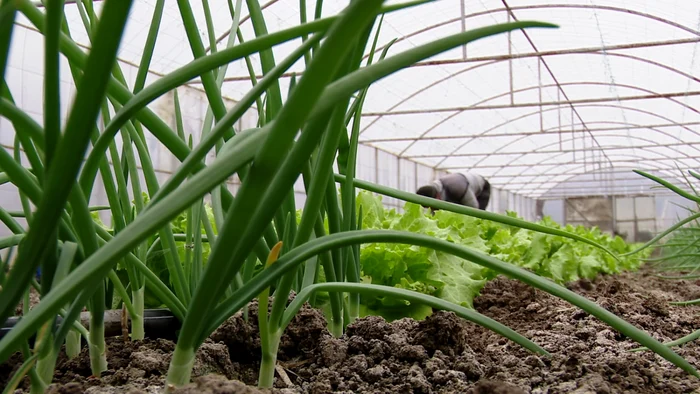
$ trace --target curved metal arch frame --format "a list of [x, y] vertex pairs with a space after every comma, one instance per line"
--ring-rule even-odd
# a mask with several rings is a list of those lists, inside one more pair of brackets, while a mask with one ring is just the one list
[[[558, 152], [554, 151], [544, 152], [538, 150], [557, 145], [561, 142], [557, 141], [552, 143], [541, 146], [531, 153], [535, 154], [549, 153], [553, 154], [544, 160], [529, 164], [518, 164], [514, 162], [526, 156], [526, 154], [519, 154], [519, 156], [504, 164], [503, 167], [514, 165], [532, 168], [537, 165], [544, 164], [549, 160], [559, 157], [564, 154], [568, 154], [572, 152]], [[648, 142], [653, 144], [654, 140], [636, 136], [629, 136], [617, 134], [612, 134], [610, 135], [600, 135], [600, 137], [627, 137], [631, 139]], [[654, 147], [635, 147], [633, 146], [628, 149], [638, 149], [659, 155], [666, 159], [673, 159], [673, 158], [665, 154], [653, 151]], [[690, 156], [686, 153], [673, 149], [673, 150], [677, 152], [685, 159], [693, 159], [694, 157]], [[563, 142], [567, 142], [574, 141], [581, 138], [579, 137], [575, 137], [560, 141]], [[668, 136], [677, 140], [682, 142], [683, 141], [672, 136]], [[515, 176], [525, 175], [521, 172]], [[498, 175], [499, 170], [494, 173], [494, 175]], [[622, 149], [626, 147], [618, 147]], [[668, 149], [672, 149], [671, 147], [667, 147]], [[658, 147], [665, 147], [661, 145]], [[504, 154], [508, 154], [506, 151]]]
[[[630, 14], [650, 19], [672, 26], [693, 34], [700, 36], [700, 32], [694, 30], [665, 18], [659, 17], [655, 15], [632, 10], [609, 6], [587, 5], [561, 4], [539, 4], [528, 6], [514, 6], [506, 8], [487, 10], [487, 11], [465, 15], [464, 19], [499, 12], [509, 12], [524, 9], [566, 8], [576, 8], [597, 9], [620, 12], [626, 14]], [[434, 26], [414, 32], [409, 35], [401, 37], [397, 42], [439, 27], [447, 25], [456, 22], [460, 21], [464, 18], [460, 17], [452, 20], [443, 22]], [[262, 7], [266, 8], [279, 0], [272, 0]], [[227, 35], [225, 34], [216, 40], [217, 44]], [[381, 51], [386, 46], [382, 46], [376, 50]], [[245, 22], [245, 19], [240, 22]]]
[[[632, 107], [621, 105], [608, 105], [592, 104], [590, 105], [579, 105], [578, 108], [598, 108], [602, 107], [609, 108], [616, 108], [620, 109], [624, 111], [629, 110], [629, 111], [642, 113], [653, 117], [657, 117], [661, 119], [669, 121], [669, 123], [676, 123], [667, 118], [653, 112], [640, 109]], [[520, 138], [510, 142], [504, 146], [500, 147], [486, 157], [475, 164], [475, 165], [479, 165], [478, 164], [503, 148], [512, 144], [513, 143], [529, 137], [530, 136], [523, 136]], [[700, 133], [692, 131], [689, 128], [683, 127], [692, 133], [696, 135], [700, 135]], [[450, 155], [446, 155], [444, 159], [440, 163], [444, 162], [444, 160]], [[454, 154], [457, 150], [453, 150], [450, 154]], [[458, 148], [462, 147], [467, 144], [463, 144]]]
[[[497, 156], [502, 153], [503, 154], [508, 154], [508, 152], [501, 150], [516, 143], [527, 139], [533, 136], [529, 135], [527, 136], [522, 136], [500, 147], [493, 152], [486, 154], [483, 159], [476, 163], [477, 165], [484, 160], [485, 160], [492, 156]], [[654, 131], [672, 138], [678, 141], [683, 142], [680, 138], [674, 136], [669, 134], [668, 132], [664, 132], [659, 130], [654, 130]], [[676, 151], [680, 154], [684, 155], [687, 158], [691, 158], [687, 154], [673, 147], [666, 147], [669, 149]], [[634, 138], [641, 139], [643, 138], [624, 135], [614, 135], [621, 137]], [[578, 139], [584, 139], [579, 137], [575, 137], [564, 141], [575, 141]], [[654, 144], [654, 141], [647, 139], [642, 139], [649, 142]], [[533, 153], [538, 153], [537, 151], [542, 147], [538, 147]], [[550, 146], [553, 144], [548, 144], [543, 147]], [[692, 147], [697, 150], [700, 151], [697, 147]], [[663, 145], [659, 145], [659, 147], [664, 147]], [[564, 133], [567, 131], [563, 131]], [[525, 155], [521, 155], [521, 157]]]
[[[545, 181], [546, 182], [552, 179], [556, 176], [569, 175], [567, 178], [558, 181], [551, 187], [544, 190], [539, 194], [527, 194], [526, 196], [532, 198], [536, 198], [541, 195], [552, 190], [558, 186], [569, 181], [576, 176], [600, 173], [604, 174], [602, 169], [579, 173], [571, 173], [573, 171], [580, 169], [580, 165], [579, 167], [566, 171], [562, 174], [559, 174], [548, 177]], [[684, 181], [679, 175], [675, 174], [668, 168], [654, 168], [654, 170], [678, 181]], [[630, 165], [624, 164], [621, 166], [615, 168], [621, 170], [628, 169], [631, 171], [640, 168]], [[502, 186], [494, 184], [494, 187]], [[642, 177], [640, 175], [640, 179], [647, 179]], [[619, 162], [622, 163], [630, 163], [628, 162]], [[570, 173], [570, 175], [566, 173]]]
[[[670, 132], [664, 131], [654, 127], [641, 125], [635, 123], [623, 122], [611, 122], [592, 122], [588, 124], [608, 124], [606, 123], [625, 125], [642, 128], [654, 131], [658, 133], [666, 136], [678, 142], [683, 142], [683, 140], [671, 134]], [[619, 136], [645, 140], [651, 143], [655, 143], [655, 141], [638, 137], [614, 134], [606, 134], [606, 132], [601, 132], [600, 136], [604, 137]], [[558, 126], [545, 129], [546, 135], [551, 135], [552, 131], [558, 131], [562, 133], [570, 134], [572, 132], [558, 128]], [[443, 155], [418, 155], [414, 156], [406, 156], [405, 159], [425, 158], [440, 157]], [[536, 150], [542, 148], [552, 145], [548, 144], [537, 148], [537, 149], [531, 153], [546, 153], [544, 152], [539, 152]], [[526, 138], [537, 136], [536, 133], [524, 136], [519, 135]], [[458, 154], [454, 154], [450, 157], [462, 157], [465, 155]], [[694, 149], [700, 153], [700, 148], [690, 145]], [[659, 145], [659, 147], [667, 147], [670, 149], [674, 148], [664, 145]], [[488, 156], [491, 154], [484, 154], [478, 156]], [[503, 152], [503, 154], [513, 154], [508, 152]], [[559, 152], [554, 151], [553, 151], [547, 153], [557, 153]], [[691, 157], [686, 154], [686, 158], [690, 158]], [[574, 140], [573, 138], [566, 141]], [[518, 134], [514, 134], [514, 136], [518, 136]], [[609, 130], [614, 132], [615, 130]], [[678, 152], [683, 154], [683, 152]], [[554, 143], [558, 144], [559, 142]]]
[[[547, 166], [548, 165], [554, 168], [559, 166], [566, 165], [586, 166], [586, 163], [568, 163], [564, 164], [560, 163], [556, 163], [548, 164], [547, 162], [567, 154], [568, 153], [564, 152], [549, 157], [534, 164]], [[526, 170], [534, 167], [534, 165], [522, 165], [522, 167], [528, 167], [520, 172], [511, 176], [514, 178], [514, 179], [521, 176], [529, 176], [525, 174]], [[622, 154], [618, 154], [614, 153], [609, 156], [614, 157], [628, 157], [632, 158], [639, 159], [639, 157], [632, 155]], [[663, 158], [658, 158], [656, 159], [665, 160], [674, 160], [674, 158], [670, 156], [661, 153], [653, 152]], [[540, 174], [536, 175], [537, 177], [542, 176], [546, 176], [550, 169], [542, 171]], [[506, 186], [512, 183], [510, 181], [500, 184]], [[498, 175], [496, 172], [494, 175]]]
[[[560, 86], [586, 86], [590, 85], [595, 86], [614, 86], [627, 88], [637, 90], [651, 94], [658, 94], [657, 92], [636, 86], [623, 84], [612, 84], [601, 82], [570, 82], [566, 83], [561, 83]], [[410, 144], [399, 153], [399, 157], [411, 158], [411, 156], [406, 156], [406, 151], [416, 143], [429, 132], [434, 130], [438, 126], [444, 122], [442, 121], [437, 123], [425, 132], [418, 138], [412, 138], [412, 143]], [[659, 99], [665, 99], [690, 110], [696, 113], [700, 114], [700, 110], [683, 103], [671, 97], [659, 97]], [[489, 136], [486, 134], [476, 134], [478, 135], [462, 136], [455, 136], [454, 139], [460, 139], [471, 138], [468, 142], [473, 141], [475, 136], [482, 137]], [[490, 100], [501, 98], [511, 93], [507, 92], [489, 98], [474, 105], [477, 105]], [[521, 93], [539, 88], [539, 86], [533, 86], [512, 91], [515, 93]], [[541, 86], [544, 88], [555, 87], [555, 83]], [[453, 115], [457, 115], [463, 112], [459, 112]], [[512, 135], [518, 136], [517, 132]], [[678, 125], [677, 121], [673, 123]], [[644, 125], [635, 125], [639, 127]], [[371, 140], [366, 142], [372, 143]], [[548, 131], [552, 129], [544, 129]], [[566, 132], [564, 129], [562, 132]], [[437, 157], [437, 155], [431, 157]], [[700, 133], [695, 133], [699, 135]]]
[[[528, 165], [522, 165], [522, 167], [527, 167], [522, 171], [511, 176], [511, 180], [504, 183], [496, 184], [493, 185], [497, 187], [502, 187], [510, 185], [513, 179], [517, 179], [518, 177], [525, 176], [525, 172], [530, 169], [540, 165], [548, 165], [546, 162], [569, 153], [567, 152], [564, 152], [555, 154], [535, 163]], [[533, 176], [533, 181], [539, 178], [546, 177], [549, 170], [562, 164], [557, 163], [553, 163], [549, 169], [544, 170], [539, 174]], [[674, 160], [674, 157], [662, 153], [650, 151], [644, 148], [637, 148], [640, 149], [645, 150], [663, 157], [661, 160]], [[618, 157], [628, 157], [638, 159], [641, 157], [630, 155], [616, 154], [612, 153], [610, 155], [611, 158]], [[586, 163], [568, 163], [572, 165], [577, 165], [577, 168], [586, 167]], [[561, 175], [560, 173], [556, 175], [552, 175], [542, 180], [542, 182], [546, 182], [556, 176]], [[660, 171], [664, 170], [671, 171], [665, 167], [651, 166]], [[516, 160], [525, 155], [522, 155], [517, 158], [512, 160], [511, 163]], [[691, 159], [693, 158], [685, 154], [685, 158]], [[636, 137], [636, 139], [645, 140], [640, 137]], [[680, 177], [675, 179], [680, 180]], [[503, 165], [507, 166], [508, 164]]]
[[[545, 170], [534, 179], [533, 180], [544, 177], [541, 182], [547, 182], [556, 176], [562, 175], [563, 174], [550, 175], [546, 173], [550, 170]], [[668, 167], [664, 166], [660, 166], [653, 162], [649, 162], [647, 165], [658, 171], [671, 171]], [[511, 181], [524, 174], [524, 171], [517, 174], [512, 176], [511, 180], [504, 183], [499, 184], [499, 186], [503, 187], [507, 186], [513, 182]], [[610, 157], [613, 158], [619, 157], [624, 158], [630, 158], [639, 159], [639, 157], [631, 155], [617, 154], [611, 154]], [[578, 168], [584, 167], [585, 169], [586, 163], [571, 163], [571, 165], [575, 165], [577, 169]], [[664, 155], [666, 158], [666, 160], [672, 160], [674, 159]], [[625, 163], [630, 163], [627, 161], [619, 161], [620, 164]], [[547, 159], [549, 160], [555, 157], [561, 156], [562, 155], [557, 155]], [[678, 175], [672, 176], [678, 180], [679, 180]], [[556, 167], [557, 163], [552, 165]], [[565, 180], [560, 181], [565, 183]]]
[[[401, 105], [425, 91], [451, 79], [456, 76], [482, 67], [507, 61], [509, 59], [499, 59], [465, 68], [438, 80], [416, 91], [388, 109], [390, 111]], [[584, 55], [604, 55], [626, 58], [650, 64], [667, 70], [700, 83], [700, 78], [694, 76], [669, 66], [648, 59], [626, 54], [596, 52]], [[465, 111], [456, 111], [442, 119], [429, 128], [418, 137], [399, 154], [399, 157], [418, 140], [437, 127], [464, 112]], [[512, 92], [505, 92], [482, 100], [470, 106], [471, 108], [505, 96]], [[380, 119], [385, 115], [380, 115], [361, 130], [360, 135], [366, 131]], [[517, 93], [533, 89], [540, 86], [523, 88], [513, 91], [513, 93]], [[634, 87], [642, 91], [648, 91], [655, 95], [659, 93], [640, 87]], [[625, 84], [606, 84], [609, 86], [628, 86]], [[452, 153], [460, 149], [470, 140], [459, 146]], [[686, 105], [680, 104], [696, 112], [699, 111]], [[667, 97], [671, 102], [679, 103], [672, 98]], [[558, 86], [565, 86], [570, 83], [562, 83]], [[553, 87], [557, 84], [548, 84], [547, 87]], [[670, 123], [679, 123], [674, 121], [670, 120]], [[484, 135], [482, 133], [476, 136]], [[473, 139], [475, 136], [469, 136]], [[437, 166], [441, 165], [438, 162]]]
[[[537, 115], [541, 112], [547, 112], [559, 109], [557, 108], [544, 109], [546, 110], [532, 112], [509, 120], [503, 123], [494, 126], [486, 130], [476, 137], [487, 135], [491, 131], [512, 123], [532, 116]], [[639, 112], [668, 121], [670, 123], [676, 123], [667, 118], [649, 111], [642, 110], [635, 108], [616, 105], [606, 105], [606, 106], [594, 104], [583, 106], [579, 106], [580, 108], [599, 107], [614, 107]], [[700, 135], [700, 134], [687, 127], [682, 125], [677, 125], [680, 127], [695, 135]], [[443, 160], [433, 167], [440, 170], [439, 164], [445, 161]], [[519, 134], [513, 133], [515, 137]], [[475, 137], [469, 137], [473, 139]]]
[[[536, 163], [530, 164], [519, 164], [510, 162], [505, 166], [509, 165], [527, 167], [531, 168], [538, 165], [548, 165], [547, 161], [549, 161], [570, 153], [571, 152], [557, 152], [556, 154]], [[660, 157], [649, 157], [650, 160], [658, 159], [661, 160], [674, 160], [675, 156], [671, 156], [666, 154], [654, 151], [652, 147], [631, 147], [628, 149], [638, 149], [658, 156]], [[611, 153], [611, 156], [620, 156], [623, 154]], [[692, 159], [694, 158], [686, 155], [682, 159]], [[522, 172], [514, 176], [519, 176], [526, 175]], [[494, 172], [494, 175], [498, 175], [501, 170]], [[633, 155], [627, 155], [639, 159], [640, 157]], [[636, 139], [650, 141], [642, 138], [633, 138]], [[555, 165], [560, 165], [563, 163], [552, 163]], [[541, 153], [539, 152], [532, 152], [535, 153]], [[574, 164], [575, 162], [568, 164]], [[521, 157], [525, 155], [521, 155]], [[568, 140], [571, 141], [572, 139]]]
[[[224, 39], [230, 35], [230, 28], [215, 39], [215, 45], [219, 43]], [[281, 0], [271, 0], [266, 3], [260, 6], [262, 11], [263, 11], [269, 7], [280, 1]], [[243, 25], [245, 22], [249, 21], [251, 17], [249, 13], [241, 17], [239, 21], [239, 26]], [[211, 46], [206, 46], [204, 53], [206, 54], [211, 51]]]
[[[400, 42], [438, 28], [454, 23], [459, 22], [463, 19], [468, 19], [491, 14], [504, 12], [507, 13], [523, 10], [549, 9], [553, 8], [570, 9], [587, 9], [602, 10], [622, 13], [626, 15], [633, 15], [649, 19], [677, 28], [693, 35], [700, 36], [700, 32], [686, 26], [680, 24], [668, 19], [644, 12], [611, 6], [576, 4], [535, 4], [537, 5], [515, 6], [486, 10], [474, 13], [467, 14], [462, 17], [453, 18], [415, 31], [399, 38], [394, 42]], [[386, 48], [387, 44], [375, 48], [375, 54], [380, 53]], [[366, 54], [363, 59], [369, 58], [369, 54]]]
[[[554, 182], [554, 186], [548, 188], [545, 192], [553, 189], [560, 185], [572, 181], [572, 179], [576, 177], [589, 175], [602, 177], [603, 176], [615, 174], [625, 174], [634, 175], [637, 177], [621, 178], [616, 179], [627, 181], [630, 180], [648, 180], [648, 179], [632, 172], [635, 170], [639, 170], [638, 166], [633, 165], [633, 162], [618, 162], [624, 164], [614, 168], [615, 172], [610, 172], [611, 168], [610, 167], [594, 169], [586, 172], [581, 172], [571, 173], [577, 169], [568, 170], [564, 172], [550, 177], [543, 182]], [[683, 178], [669, 169], [656, 168], [651, 171], [657, 171], [663, 175], [674, 179], [677, 181], [683, 181]], [[549, 181], [556, 176], [564, 176], [565, 178], [559, 181]], [[606, 179], [601, 180], [601, 182], [610, 182], [613, 180]], [[585, 182], [589, 180], [581, 180]], [[575, 179], [573, 182], [577, 182]], [[653, 183], [650, 179], [649, 181]]]
[[[496, 59], [462, 69], [423, 87], [400, 101], [396, 104], [390, 107], [387, 111], [391, 111], [400, 105], [415, 97], [419, 94], [427, 90], [464, 73], [475, 70], [482, 67], [509, 61], [511, 59]], [[691, 74], [686, 73], [678, 69], [649, 59], [622, 53], [610, 53], [604, 52], [601, 48], [601, 52], [594, 52], [583, 54], [554, 54], [550, 56], [583, 55], [594, 55], [613, 56], [627, 58], [651, 64], [686, 77], [700, 83], [700, 78], [696, 77]], [[361, 130], [360, 134], [373, 125], [383, 115], [380, 115], [377, 119], [373, 120], [370, 124]], [[488, 101], [488, 99], [475, 104], [473, 105], [482, 104]], [[696, 33], [700, 36], [700, 32]]]
[[[389, 109], [390, 110], [394, 109], [412, 98], [425, 91], [462, 73], [474, 70], [485, 66], [494, 64], [500, 61], [492, 61], [490, 62], [483, 63], [473, 66], [471, 66], [456, 73], [451, 74], [446, 77], [432, 83], [423, 88], [420, 89], [400, 101]], [[415, 139], [418, 140], [437, 127], [463, 112], [462, 110], [449, 115], [436, 123], [421, 134], [421, 135]], [[361, 129], [360, 134], [361, 135], [377, 122], [381, 118], [385, 115], [381, 115], [374, 119], [368, 125]], [[490, 99], [486, 99], [478, 102], [474, 105], [482, 104]], [[401, 154], [413, 144], [409, 144], [399, 155], [401, 158]]]
[[[639, 112], [668, 121], [671, 123], [676, 123], [669, 120], [670, 119], [657, 114], [651, 112], [630, 107], [615, 105], [605, 105], [607, 106], [592, 104], [591, 105], [581, 106], [579, 108], [588, 108], [603, 107], [607, 108], [611, 107], [629, 110]], [[513, 122], [525, 119], [525, 118], [537, 115], [541, 112], [547, 112], [552, 111], [558, 109], [555, 108], [529, 113], [510, 120], [509, 121], [492, 127], [485, 132], [478, 136], [483, 136], [488, 132], [504, 126]], [[691, 133], [696, 135], [700, 135], [700, 133], [694, 131], [685, 126], [679, 125], [678, 127], [684, 128]], [[445, 161], [443, 160], [434, 167], [439, 169], [440, 164]], [[514, 133], [514, 136], [517, 136], [517, 133]], [[447, 157], [448, 155], [444, 155]]]
[[[510, 189], [499, 189], [533, 199], [537, 199], [542, 196], [545, 195], [551, 191], [555, 190], [560, 186], [572, 182], [572, 179], [578, 176], [594, 174], [597, 173], [600, 177], [606, 174], [600, 171], [592, 172], [591, 171], [585, 172], [572, 172], [580, 170], [580, 168], [575, 168], [557, 176], [566, 176], [563, 179], [549, 182], [553, 185], [546, 188], [541, 188], [536, 191], [535, 190], [529, 191], [531, 192], [519, 193], [515, 192]], [[658, 169], [654, 169], [653, 171], [667, 179], [671, 178], [676, 181], [682, 183], [682, 180], [675, 175], [666, 170]], [[633, 163], [624, 163], [626, 164], [618, 169], [628, 169], [631, 171], [637, 168], [633, 167]], [[601, 180], [601, 184], [597, 188], [603, 187], [605, 181]], [[610, 186], [609, 190], [615, 191], [614, 187]], [[640, 180], [647, 179], [640, 176]], [[497, 188], [500, 186], [494, 185], [492, 186]], [[654, 194], [654, 192], [650, 190], [650, 194]], [[628, 178], [631, 180], [634, 178]], [[543, 186], [546, 183], [542, 183]]]
[[[563, 163], [546, 164], [548, 161], [566, 154], [573, 153], [570, 151], [563, 152], [557, 151], [552, 151], [542, 152], [538, 150], [533, 150], [530, 154], [551, 154], [548, 157], [536, 162], [527, 164], [514, 163], [527, 155], [528, 154], [516, 153], [512, 153], [504, 152], [503, 155], [517, 155], [517, 157], [502, 165], [503, 168], [510, 166], [527, 167], [531, 168], [542, 165], [559, 165]], [[657, 154], [663, 156], [664, 159], [673, 159], [667, 155], [655, 152], [651, 149], [657, 148], [648, 146], [642, 147], [637, 147], [633, 146], [628, 149], [634, 149], [647, 150], [651, 153]], [[653, 143], [655, 141], [641, 137], [631, 136], [630, 139], [638, 140]], [[559, 141], [544, 145], [537, 148], [540, 149], [559, 144], [560, 142]], [[677, 152], [683, 155], [682, 159], [695, 159], [696, 157], [690, 156], [683, 152]], [[600, 137], [628, 137], [623, 135], [613, 134], [611, 135], [603, 135]], [[569, 142], [578, 139], [579, 137], [565, 139], [562, 142]], [[468, 168], [468, 166], [455, 166], [450, 168], [457, 169]], [[516, 174], [513, 176], [521, 176], [525, 174], [521, 173]], [[623, 146], [615, 146], [615, 148], [627, 148]], [[492, 175], [498, 175], [499, 170]]]
[[[508, 61], [510, 59], [496, 59], [460, 70], [433, 82], [416, 91], [388, 109], [385, 114], [373, 115], [379, 118], [385, 116], [397, 114], [403, 114], [400, 112], [393, 113], [388, 111], [390, 111], [414, 98], [419, 94], [450, 80], [452, 78], [467, 72], [473, 71], [479, 68]], [[645, 58], [623, 53], [612, 53], [593, 52], [589, 53], [556, 54], [550, 56], [588, 56], [593, 55], [617, 57], [638, 61], [652, 65], [680, 75], [686, 78], [694, 81], [700, 84], [700, 78], [693, 75], [659, 62]], [[491, 96], [476, 103], [468, 106], [468, 109], [497, 98], [503, 97], [509, 94], [521, 92], [528, 87], [506, 92], [495, 96]], [[635, 85], [600, 82], [597, 82], [602, 85], [613, 86], [627, 86], [631, 87]], [[572, 82], [565, 82], [565, 83], [541, 85], [544, 87], [549, 87], [566, 86]], [[640, 87], [636, 87], [640, 90], [644, 91], [647, 89]], [[372, 125], [376, 120], [365, 127], [365, 129]], [[449, 108], [443, 112], [450, 112]], [[598, 81], [590, 81], [591, 84]], [[456, 109], [451, 111], [460, 111]]]

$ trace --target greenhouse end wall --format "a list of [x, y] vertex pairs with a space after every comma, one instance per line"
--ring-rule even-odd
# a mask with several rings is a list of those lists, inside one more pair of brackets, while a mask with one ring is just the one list
[[612, 234], [614, 230], [626, 240], [632, 242], [645, 242], [667, 229], [682, 219], [688, 216], [689, 209], [694, 208], [692, 202], [679, 196], [669, 195], [638, 194], [634, 195], [604, 196], [573, 197], [562, 199], [543, 200], [543, 215], [549, 216], [555, 221], [561, 224], [581, 225], [587, 227], [597, 226], [603, 231]]

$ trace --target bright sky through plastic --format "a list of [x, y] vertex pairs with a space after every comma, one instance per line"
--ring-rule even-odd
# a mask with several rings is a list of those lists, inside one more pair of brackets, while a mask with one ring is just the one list
[[[438, 169], [453, 171], [474, 170], [488, 177], [493, 185], [535, 196], [576, 175], [598, 171], [612, 178], [616, 172], [637, 168], [652, 171], [666, 177], [678, 177], [677, 167], [696, 168], [700, 157], [700, 1], [563, 0], [547, 1], [509, 0], [442, 0], [386, 16], [380, 36], [379, 49], [393, 39], [398, 39], [388, 55], [461, 31], [512, 20], [536, 20], [560, 24], [560, 29], [533, 29], [486, 39], [449, 52], [384, 79], [371, 87], [364, 109], [361, 142]], [[167, 73], [193, 60], [177, 7], [177, 1], [167, 1], [151, 68], [155, 73]], [[121, 59], [138, 65], [156, 0], [136, 1], [119, 55]], [[268, 1], [264, 10], [269, 32], [299, 24], [299, 0]], [[245, 61], [230, 64], [222, 93], [233, 99], [241, 98], [250, 87]], [[220, 48], [225, 46], [231, 23], [227, 0], [209, 0]], [[75, 6], [65, 5], [73, 38], [83, 45], [90, 45]], [[209, 42], [201, 2], [191, 2], [205, 44]], [[349, 1], [325, 0], [324, 16], [338, 13]], [[246, 40], [254, 37], [244, 1], [241, 30]], [[300, 43], [296, 41], [275, 48], [276, 59], [281, 59]], [[316, 2], [308, 0], [308, 17], [312, 19]], [[284, 96], [290, 78], [283, 78], [282, 89]], [[260, 74], [259, 60], [253, 57], [253, 63]], [[303, 59], [293, 69], [303, 71]]]

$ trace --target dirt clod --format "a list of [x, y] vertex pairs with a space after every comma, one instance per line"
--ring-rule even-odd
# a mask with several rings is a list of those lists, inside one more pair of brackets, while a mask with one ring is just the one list
[[[347, 327], [345, 335], [334, 339], [326, 329], [324, 316], [317, 310], [304, 306], [284, 334], [280, 344], [279, 365], [290, 387], [277, 375], [274, 389], [262, 390], [255, 388], [260, 357], [260, 342], [257, 330], [257, 304], [250, 305], [247, 322], [241, 312], [228, 320], [200, 347], [193, 372], [193, 383], [174, 392], [181, 394], [198, 393], [453, 393], [483, 394], [622, 393], [700, 393], [700, 381], [651, 352], [628, 352], [639, 345], [587, 313], [561, 300], [514, 280], [498, 278], [488, 283], [474, 303], [477, 311], [512, 328], [547, 350], [552, 357], [533, 353], [477, 325], [447, 312], [437, 312], [423, 320], [402, 319], [390, 323], [379, 317], [363, 317]], [[698, 306], [674, 306], [667, 302], [700, 297], [700, 281], [663, 281], [643, 270], [639, 272], [581, 281], [568, 285], [570, 289], [597, 303], [663, 342], [687, 335], [700, 327]], [[91, 378], [87, 348], [73, 361], [60, 356], [54, 384], [50, 388], [50, 393], [157, 393], [162, 389], [174, 344], [163, 339], [128, 342], [113, 338], [108, 340], [109, 370], [99, 379]], [[673, 350], [700, 369], [700, 344], [693, 342]], [[14, 355], [7, 363], [0, 365], [0, 384], [4, 384], [22, 361], [21, 355]]]

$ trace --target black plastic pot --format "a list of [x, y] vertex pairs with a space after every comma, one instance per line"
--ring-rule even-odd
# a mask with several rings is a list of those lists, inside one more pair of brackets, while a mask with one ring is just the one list
[[[154, 339], [157, 338], [176, 340], [178, 332], [181, 326], [181, 322], [167, 309], [148, 309], [144, 311], [144, 323], [145, 337]], [[124, 320], [122, 310], [107, 310], [104, 315], [105, 331], [105, 337], [118, 336], [122, 336], [124, 327], [130, 331], [131, 322], [127, 314]], [[0, 338], [3, 338], [17, 323], [22, 317], [10, 317], [0, 331]], [[87, 328], [89, 325], [90, 312], [82, 312], [80, 318], [81, 324]], [[58, 316], [56, 320], [56, 327], [62, 322], [62, 317]], [[32, 337], [29, 342], [34, 342]], [[122, 326], [126, 323], [126, 327]]]

